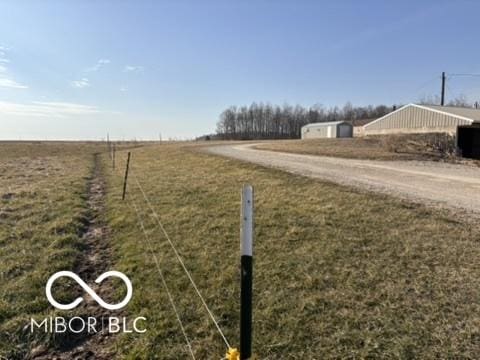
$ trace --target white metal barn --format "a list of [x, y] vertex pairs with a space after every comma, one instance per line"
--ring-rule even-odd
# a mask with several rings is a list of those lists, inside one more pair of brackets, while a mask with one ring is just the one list
[[331, 122], [313, 123], [305, 125], [301, 129], [301, 139], [322, 138], [347, 138], [353, 136], [353, 127], [350, 123], [342, 121], [338, 121], [336, 122]]
[[470, 125], [475, 122], [480, 120], [480, 110], [472, 108], [453, 107], [447, 106], [425, 105], [408, 104], [374, 121], [363, 126], [365, 135], [381, 134], [404, 133], [417, 133], [444, 132], [452, 134], [456, 132], [458, 126]]

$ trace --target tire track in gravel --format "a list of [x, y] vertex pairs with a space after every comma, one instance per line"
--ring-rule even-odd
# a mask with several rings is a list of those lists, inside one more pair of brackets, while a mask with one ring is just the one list
[[468, 213], [480, 214], [480, 168], [466, 165], [427, 161], [387, 161], [350, 159], [287, 153], [253, 149], [256, 144], [234, 144], [208, 147], [206, 152], [279, 169], [292, 173], [333, 182], [365, 190], [378, 192], [418, 202]]

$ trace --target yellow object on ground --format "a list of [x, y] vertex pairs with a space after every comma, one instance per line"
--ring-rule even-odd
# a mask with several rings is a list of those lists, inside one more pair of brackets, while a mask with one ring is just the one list
[[239, 360], [240, 358], [240, 352], [235, 348], [229, 348], [225, 358], [227, 360]]

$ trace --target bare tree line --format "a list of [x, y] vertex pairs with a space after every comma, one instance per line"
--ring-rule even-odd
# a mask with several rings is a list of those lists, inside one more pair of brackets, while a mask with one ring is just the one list
[[[294, 106], [287, 104], [282, 106], [255, 102], [248, 106], [231, 106], [222, 112], [217, 123], [216, 135], [211, 136], [220, 139], [234, 139], [238, 140], [261, 139], [288, 139], [301, 138], [301, 127], [309, 123], [338, 121], [342, 120], [355, 122], [356, 120], [375, 119], [385, 115], [400, 106], [373, 105], [363, 106], [353, 106], [349, 101], [342, 107], [335, 106], [327, 108], [317, 104], [307, 108], [298, 105]], [[446, 106], [467, 107], [479, 106], [470, 103], [463, 94], [447, 102]], [[439, 104], [440, 100], [438, 96], [422, 97], [417, 103], [430, 105]]]
[[[460, 107], [464, 107], [469, 108], [476, 107], [478, 106], [478, 102], [473, 102], [475, 103], [470, 102], [465, 95], [461, 94], [460, 95], [448, 101], [445, 105], [447, 106]], [[417, 103], [421, 105], [439, 105], [440, 103], [440, 96], [436, 95], [430, 96], [422, 96]]]
[[260, 103], [253, 103], [249, 106], [242, 106], [240, 107], [232, 106], [222, 112], [219, 120], [217, 124], [216, 138], [245, 140], [252, 139], [287, 139], [300, 138], [301, 131], [301, 127], [309, 123], [364, 119], [378, 118], [392, 111], [392, 107], [383, 105], [373, 106], [353, 106], [349, 101], [342, 107], [334, 107], [326, 108], [321, 105], [316, 105], [306, 108], [299, 105], [293, 106], [286, 104], [282, 106]]

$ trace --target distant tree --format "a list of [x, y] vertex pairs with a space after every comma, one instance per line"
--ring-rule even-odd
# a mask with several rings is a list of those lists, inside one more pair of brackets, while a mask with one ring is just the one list
[[354, 120], [355, 118], [355, 112], [353, 107], [351, 103], [349, 102], [348, 102], [344, 105], [343, 110], [343, 114], [346, 119]]
[[355, 107], [349, 101], [341, 108], [337, 107], [325, 108], [320, 104], [316, 104], [308, 108], [303, 107], [299, 105], [293, 106], [285, 103], [281, 106], [261, 103], [253, 103], [249, 106], [244, 106], [238, 107], [232, 106], [223, 111], [220, 115], [216, 130], [218, 138], [227, 139], [277, 139], [300, 138], [302, 126], [311, 123], [344, 120], [352, 121], [358, 119], [367, 119], [380, 117], [391, 111], [393, 107], [388, 107], [384, 105], [361, 107]]
[[[446, 103], [447, 106], [464, 107], [472, 107], [475, 105], [468, 101], [468, 100], [465, 95], [462, 94], [450, 100]], [[439, 105], [441, 104], [441, 100], [440, 96], [436, 95], [432, 96], [425, 96], [421, 97], [417, 103], [423, 105]]]
[[437, 95], [431, 96], [431, 95], [429, 96], [422, 96], [417, 102], [418, 104], [423, 105], [440, 105], [441, 101], [440, 98], [441, 97]]
[[460, 95], [447, 103], [448, 106], [465, 107], [473, 107], [473, 104], [469, 102], [465, 95], [462, 94]]

